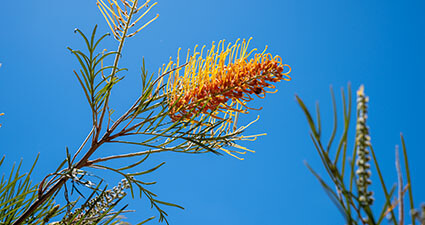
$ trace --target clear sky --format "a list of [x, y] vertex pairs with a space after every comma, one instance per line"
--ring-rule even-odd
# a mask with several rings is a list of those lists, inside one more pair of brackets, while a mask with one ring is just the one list
[[[260, 115], [261, 119], [247, 130], [247, 134], [268, 132], [268, 135], [245, 145], [257, 153], [247, 155], [243, 162], [228, 156], [220, 157], [211, 154], [201, 155], [164, 154], [152, 156], [143, 169], [166, 160], [165, 167], [144, 179], [159, 182], [151, 188], [164, 200], [183, 205], [185, 210], [167, 208], [170, 224], [189, 225], [215, 225], [334, 224], [343, 224], [343, 219], [304, 164], [305, 159], [322, 174], [321, 164], [309, 138], [309, 130], [305, 119], [294, 98], [295, 93], [299, 94], [312, 109], [317, 99], [321, 103], [325, 129], [330, 133], [332, 115], [329, 94], [329, 85], [333, 85], [337, 93], [351, 81], [354, 91], [361, 84], [365, 85], [366, 94], [370, 96], [369, 123], [373, 144], [384, 171], [387, 184], [395, 184], [394, 145], [400, 144], [399, 133], [403, 132], [407, 142], [416, 205], [425, 200], [423, 129], [425, 125], [425, 41], [425, 2], [393, 0], [386, 1], [290, 0], [265, 0], [261, 1], [231, 0], [202, 1], [198, 0], [160, 0], [150, 15], [160, 14], [159, 18], [126, 44], [121, 66], [129, 69], [124, 80], [115, 89], [112, 103], [118, 113], [124, 111], [136, 98], [140, 87], [139, 74], [142, 56], [146, 58], [148, 72], [155, 72], [171, 56], [175, 56], [179, 47], [186, 49], [224, 39], [233, 42], [238, 38], [253, 38], [250, 47], [262, 49], [268, 44], [270, 53], [280, 55], [292, 68], [292, 82], [278, 83], [279, 92], [253, 104], [264, 108], [260, 111], [253, 111], [241, 122], [247, 122]], [[6, 113], [0, 120], [3, 126], [0, 130], [0, 155], [6, 154], [8, 162], [0, 170], [1, 174], [14, 162], [23, 158], [27, 168], [39, 151], [40, 160], [33, 179], [37, 182], [54, 169], [64, 157], [66, 145], [74, 152], [90, 129], [89, 108], [72, 70], [78, 68], [77, 62], [65, 47], [84, 48], [83, 42], [72, 30], [79, 28], [88, 34], [96, 23], [101, 33], [110, 32], [93, 0], [77, 0], [69, 1], [40, 0], [36, 1], [0, 1], [0, 112]], [[128, 221], [135, 222], [156, 214], [144, 201], [130, 201], [129, 208], [136, 209], [137, 213], [127, 214]], [[113, 145], [103, 149], [107, 153], [138, 150], [134, 147]], [[116, 43], [110, 38], [102, 47], [114, 51]], [[382, 205], [382, 197], [376, 194], [377, 204]], [[372, 173], [376, 185], [377, 173]]]

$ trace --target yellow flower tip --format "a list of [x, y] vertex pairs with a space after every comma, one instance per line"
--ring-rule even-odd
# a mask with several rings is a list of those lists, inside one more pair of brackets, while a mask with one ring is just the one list
[[231, 146], [244, 150], [245, 152], [238, 152], [236, 153], [242, 154], [246, 154], [246, 152], [248, 152], [255, 153], [255, 151], [253, 150], [251, 150], [245, 147], [235, 144], [234, 144]]
[[357, 92], [357, 95], [360, 96], [364, 95], [364, 85], [362, 84], [359, 88]]
[[240, 160], [244, 160], [244, 158], [239, 157], [232, 153], [233, 152], [235, 151], [232, 151], [222, 148], [219, 149], [225, 152], [229, 155], [235, 158]]

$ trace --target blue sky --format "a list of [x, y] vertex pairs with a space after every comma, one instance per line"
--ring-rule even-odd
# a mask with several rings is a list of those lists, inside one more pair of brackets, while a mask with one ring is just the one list
[[[280, 55], [292, 68], [292, 82], [278, 83], [279, 92], [253, 104], [264, 108], [260, 111], [252, 111], [242, 122], [253, 120], [258, 113], [262, 118], [246, 131], [250, 134], [267, 132], [268, 135], [245, 145], [257, 153], [246, 155], [244, 162], [228, 156], [165, 154], [152, 156], [143, 169], [163, 161], [168, 162], [160, 170], [145, 179], [159, 182], [152, 188], [162, 199], [185, 206], [185, 211], [168, 208], [170, 224], [221, 224], [225, 225], [290, 224], [343, 224], [343, 219], [303, 163], [307, 161], [322, 174], [321, 164], [310, 140], [306, 121], [293, 96], [298, 93], [312, 109], [317, 99], [322, 107], [324, 127], [330, 133], [332, 115], [329, 94], [329, 84], [334, 86], [336, 93], [350, 81], [354, 90], [361, 84], [365, 85], [366, 94], [370, 96], [369, 121], [373, 145], [389, 185], [395, 183], [394, 146], [400, 144], [399, 133], [403, 132], [407, 142], [416, 205], [425, 201], [424, 156], [423, 133], [425, 109], [424, 97], [425, 79], [425, 1], [361, 1], [265, 0], [261, 1], [225, 0], [206, 1], [186, 0], [177, 1], [161, 0], [150, 14], [151, 18], [159, 12], [160, 18], [126, 43], [121, 66], [129, 69], [125, 79], [115, 89], [112, 103], [118, 112], [124, 111], [135, 99], [139, 90], [139, 69], [144, 56], [148, 71], [155, 72], [171, 56], [175, 56], [179, 47], [186, 49], [224, 39], [233, 42], [238, 38], [253, 38], [250, 47], [262, 49], [268, 44], [270, 53]], [[0, 6], [0, 63], [0, 112], [7, 113], [0, 120], [3, 126], [0, 130], [0, 154], [8, 156], [6, 166], [0, 169], [2, 174], [13, 162], [22, 159], [29, 165], [39, 151], [40, 160], [33, 179], [37, 182], [54, 169], [64, 157], [66, 145], [74, 152], [90, 129], [89, 108], [72, 70], [78, 68], [77, 62], [65, 47], [84, 48], [83, 42], [73, 32], [74, 28], [79, 28], [88, 34], [96, 23], [101, 34], [109, 31], [93, 0], [56, 1], [52, 0], [33, 1], [1, 1]], [[144, 201], [134, 200], [128, 206], [138, 212], [127, 215], [129, 222], [135, 222], [155, 214]], [[125, 146], [106, 146], [104, 154], [138, 149]], [[117, 42], [109, 38], [102, 47], [114, 51]], [[376, 193], [377, 205], [382, 204], [382, 198]]]

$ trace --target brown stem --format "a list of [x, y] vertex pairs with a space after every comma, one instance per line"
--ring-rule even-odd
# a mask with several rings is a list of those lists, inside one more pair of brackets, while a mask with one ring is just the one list
[[[46, 201], [57, 191], [64, 185], [69, 178], [70, 177], [64, 176], [58, 180], [48, 191], [44, 193], [34, 202], [32, 204], [16, 221], [14, 221], [12, 225], [18, 225], [23, 223], [34, 211]], [[94, 153], [94, 151], [105, 141], [100, 142], [100, 143], [93, 145], [80, 161], [76, 164], [75, 168], [77, 169], [81, 169], [83, 167], [87, 165], [88, 158]]]
[[157, 153], [166, 151], [170, 151], [169, 150], [163, 149], [157, 149], [153, 150], [150, 150], [138, 152], [131, 153], [119, 155], [114, 155], [106, 157], [100, 158], [94, 160], [88, 161], [88, 166], [92, 165], [93, 164], [110, 160], [115, 159], [132, 157], [137, 156], [149, 154], [153, 153]]

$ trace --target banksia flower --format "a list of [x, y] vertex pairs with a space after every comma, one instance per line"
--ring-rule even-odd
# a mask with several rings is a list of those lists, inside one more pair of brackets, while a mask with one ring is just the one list
[[[249, 57], [256, 49], [248, 51], [248, 45], [250, 40], [241, 43], [229, 44], [226, 46], [224, 41], [220, 41], [217, 46], [213, 44], [211, 49], [207, 50], [205, 59], [203, 55], [205, 46], [197, 53], [196, 46], [192, 56], [188, 50], [185, 69], [176, 69], [179, 65], [179, 56], [174, 66], [172, 61], [162, 70], [163, 74], [173, 68], [177, 70], [171, 72], [166, 86], [170, 110], [169, 115], [173, 121], [182, 120], [189, 120], [200, 115], [211, 115], [211, 117], [218, 119], [225, 119], [217, 115], [221, 112], [225, 114], [246, 113], [252, 108], [247, 106], [247, 102], [253, 100], [252, 96], [256, 96], [263, 99], [267, 93], [273, 93], [277, 91], [275, 87], [272, 83], [278, 82], [282, 80], [287, 81], [291, 80], [289, 75], [290, 71], [289, 65], [283, 64], [282, 59], [278, 56], [273, 56], [265, 50], [261, 53], [256, 53], [253, 58], [249, 59]], [[234, 115], [233, 118], [238, 119]]]
[[356, 172], [358, 178], [357, 181], [357, 186], [359, 194], [359, 203], [365, 206], [373, 204], [374, 199], [372, 198], [373, 192], [368, 190], [368, 186], [371, 185], [371, 180], [369, 179], [371, 175], [369, 160], [370, 161], [369, 149], [370, 143], [369, 129], [366, 124], [367, 116], [367, 109], [368, 97], [364, 93], [364, 86], [362, 85], [357, 92], [357, 120], [356, 133], [357, 155], [357, 159], [356, 164], [358, 168]]

